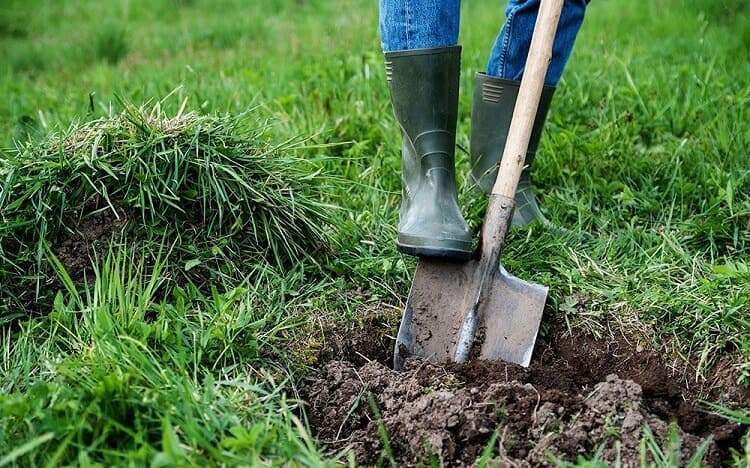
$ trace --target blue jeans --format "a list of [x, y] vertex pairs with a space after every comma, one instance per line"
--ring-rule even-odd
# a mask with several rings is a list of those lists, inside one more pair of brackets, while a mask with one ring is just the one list
[[[460, 0], [380, 0], [380, 27], [382, 47], [385, 52], [404, 50], [453, 46], [457, 44], [460, 18]], [[508, 0], [508, 5], [505, 11], [506, 21], [494, 43], [487, 67], [487, 74], [507, 79], [520, 80], [523, 72], [540, 3], [540, 0]], [[557, 84], [570, 55], [578, 32], [582, 24], [588, 0], [565, 0], [553, 49], [553, 55], [545, 82], [552, 86]]]

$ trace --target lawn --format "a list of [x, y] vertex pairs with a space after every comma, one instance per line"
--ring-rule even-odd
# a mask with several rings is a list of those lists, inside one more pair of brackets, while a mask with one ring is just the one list
[[[58, 0], [3, 0], [0, 15], [0, 465], [158, 466], [356, 463], [346, 443], [331, 443], [320, 417], [306, 405], [328, 361], [386, 361], [416, 262], [397, 253], [394, 243], [400, 188], [400, 132], [391, 114], [377, 32], [377, 2], [362, 0]], [[541, 341], [560, 335], [628, 345], [615, 356], [626, 362], [635, 354], [657, 356], [684, 398], [704, 410], [722, 413], [734, 432], [716, 452], [735, 467], [750, 464], [750, 397], [750, 165], [750, 4], [742, 0], [594, 0], [555, 99], [534, 172], [549, 219], [564, 230], [539, 226], [512, 230], [504, 262], [515, 275], [550, 286]], [[473, 73], [482, 70], [503, 15], [501, 1], [465, 0], [462, 7], [463, 68], [458, 138], [460, 197], [474, 227], [480, 224], [482, 206], [467, 182]], [[376, 433], [373, 464], [402, 463], [397, 432], [377, 395], [362, 391], [344, 417], [362, 413]], [[691, 433], [680, 420], [683, 431], [666, 437], [640, 432], [640, 464], [680, 464], [678, 436]], [[501, 434], [493, 427], [480, 438], [481, 464], [501, 463]], [[553, 464], [595, 464], [603, 452], [592, 449], [573, 457], [549, 458]]]

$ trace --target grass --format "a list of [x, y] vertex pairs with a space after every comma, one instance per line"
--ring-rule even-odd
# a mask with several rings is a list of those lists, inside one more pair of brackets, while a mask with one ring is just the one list
[[0, 252], [8, 267], [3, 277], [25, 277], [24, 270], [34, 272], [25, 282], [36, 284], [34, 289], [23, 283], [16, 289], [29, 288], [37, 294], [31, 300], [19, 293], [14, 303], [40, 299], [42, 282], [49, 276], [43, 252], [97, 216], [114, 225], [122, 224], [128, 238], [140, 240], [140, 248], [148, 250], [167, 239], [174, 244], [171, 260], [193, 280], [228, 277], [237, 279], [243, 270], [234, 263], [262, 258], [276, 265], [288, 265], [329, 247], [331, 225], [338, 211], [320, 198], [334, 178], [324, 176], [312, 160], [304, 160], [294, 153], [303, 142], [295, 139], [272, 145], [263, 140], [264, 125], [253, 122], [248, 115], [201, 116], [180, 110], [174, 115], [164, 115], [159, 103], [148, 109], [126, 105], [123, 113], [71, 125], [68, 130], [18, 144], [0, 169], [2, 178]]
[[695, 451], [687, 461], [681, 464], [681, 442], [678, 435], [678, 428], [673, 423], [668, 430], [667, 439], [664, 447], [661, 447], [659, 442], [653, 433], [648, 427], [644, 427], [644, 436], [641, 440], [640, 453], [640, 462], [641, 466], [647, 466], [676, 467], [683, 466], [691, 468], [699, 468], [702, 464], [702, 460], [709, 447], [710, 439], [705, 440]]
[[[146, 464], [329, 463], [332, 459], [313, 441], [298, 407], [296, 386], [313, 356], [320, 322], [355, 319], [361, 308], [380, 303], [401, 304], [414, 262], [397, 254], [393, 245], [400, 184], [398, 129], [391, 116], [377, 37], [376, 4], [362, 0], [276, 0], [57, 2], [8, 0], [0, 8], [0, 169], [0, 316], [3, 322], [3, 357], [0, 367], [0, 464]], [[534, 174], [550, 219], [570, 233], [536, 227], [512, 232], [506, 262], [513, 273], [551, 286], [547, 314], [602, 335], [624, 332], [646, 346], [660, 347], [693, 374], [706, 375], [717, 361], [730, 359], [738, 380], [750, 381], [750, 177], [744, 149], [750, 147], [750, 7], [742, 0], [593, 1], [573, 57], [558, 91]], [[472, 73], [482, 68], [503, 13], [496, 1], [464, 1], [461, 40], [464, 50], [458, 145], [468, 149]], [[112, 247], [103, 238], [88, 269], [74, 272], [57, 247], [83, 221], [124, 213], [126, 221]], [[474, 202], [466, 181], [468, 156], [459, 150], [459, 175], [464, 205]]]
[[[709, 410], [733, 423], [744, 425], [750, 425], [750, 410], [747, 408], [732, 408], [721, 404], [709, 403], [707, 406]], [[745, 450], [737, 451], [733, 451], [732, 456], [732, 463], [736, 466], [747, 466], [750, 462], [750, 433], [746, 433], [743, 438], [742, 446]]]
[[[82, 292], [72, 286], [57, 296], [53, 309], [45, 318], [21, 324], [21, 330], [4, 344], [1, 451], [7, 452], [20, 441], [40, 441], [19, 460], [32, 464], [88, 460], [107, 464], [143, 464], [258, 463], [264, 460], [300, 459], [314, 464], [320, 450], [309, 444], [310, 436], [295, 414], [294, 383], [280, 356], [275, 367], [265, 364], [269, 355], [283, 355], [283, 334], [294, 325], [294, 312], [318, 286], [304, 285], [302, 276], [281, 278], [271, 270], [259, 271], [252, 283], [239, 284], [235, 289], [202, 295], [195, 287], [173, 288], [169, 297], [156, 297], [165, 280], [162, 260], [150, 268], [132, 253], [120, 249], [111, 251], [96, 269], [93, 281]], [[299, 290], [293, 295], [279, 287], [282, 282]]]

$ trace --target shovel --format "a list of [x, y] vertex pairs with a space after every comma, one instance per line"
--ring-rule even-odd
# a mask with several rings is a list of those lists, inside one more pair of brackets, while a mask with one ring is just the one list
[[496, 181], [490, 195], [477, 258], [462, 262], [425, 258], [419, 260], [396, 341], [393, 368], [401, 370], [407, 357], [416, 356], [438, 363], [454, 361], [460, 363], [475, 358], [507, 361], [527, 367], [530, 362], [548, 291], [544, 286], [524, 281], [509, 274], [499, 262], [505, 242], [506, 233], [511, 222], [516, 190], [521, 173], [548, 66], [552, 55], [552, 47], [564, 0], [542, 0], [519, 93]]

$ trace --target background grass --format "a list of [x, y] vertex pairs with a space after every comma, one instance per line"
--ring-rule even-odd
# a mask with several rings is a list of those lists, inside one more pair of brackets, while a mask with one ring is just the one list
[[[297, 378], [314, 359], [320, 322], [357, 319], [362, 310], [385, 304], [401, 305], [414, 261], [396, 254], [393, 244], [399, 189], [399, 133], [390, 113], [377, 36], [376, 3], [364, 0], [284, 0], [34, 1], [5, 0], [0, 8], [0, 119], [3, 253], [0, 269], [0, 311], [14, 322], [4, 325], [0, 388], [0, 463], [221, 463], [294, 461], [314, 464], [327, 457], [310, 437], [295, 401]], [[750, 380], [750, 170], [746, 161], [750, 138], [750, 6], [743, 0], [593, 1], [575, 52], [557, 95], [534, 173], [551, 220], [571, 231], [568, 235], [538, 227], [513, 232], [506, 262], [513, 273], [551, 286], [547, 313], [601, 335], [623, 331], [646, 346], [663, 347], [692, 373], [705, 374], [718, 360], [729, 360], [741, 379]], [[284, 264], [233, 246], [227, 259], [193, 237], [173, 248], [176, 236], [164, 233], [165, 223], [145, 222], [139, 238], [152, 237], [150, 249], [128, 243], [102, 252], [81, 291], [34, 235], [17, 228], [54, 204], [46, 194], [12, 220], [6, 206], [23, 199], [8, 181], [21, 159], [39, 165], [48, 138], [120, 116], [126, 102], [160, 104], [159, 111], [170, 118], [191, 111], [214, 123], [250, 111], [252, 136], [233, 129], [223, 135], [232, 148], [266, 148], [304, 139], [283, 161], [283, 180], [292, 183], [318, 169], [327, 182], [309, 184], [313, 201], [340, 206], [326, 216], [328, 250]], [[482, 69], [502, 16], [501, 1], [465, 0], [461, 38], [464, 49], [458, 144], [467, 149], [473, 72]], [[28, 288], [19, 286], [19, 258], [43, 263], [47, 288], [33, 318], [28, 318]], [[29, 185], [63, 190], [69, 205], [83, 207], [92, 193], [81, 193], [78, 182], [39, 171]], [[144, 194], [144, 183], [114, 183], [107, 171], [90, 171], [95, 186]], [[180, 276], [188, 260], [210, 258], [215, 281]], [[463, 202], [470, 204], [466, 152], [458, 152]], [[194, 192], [184, 191], [173, 204], [194, 200]], [[162, 221], [177, 212], [155, 210]]]

